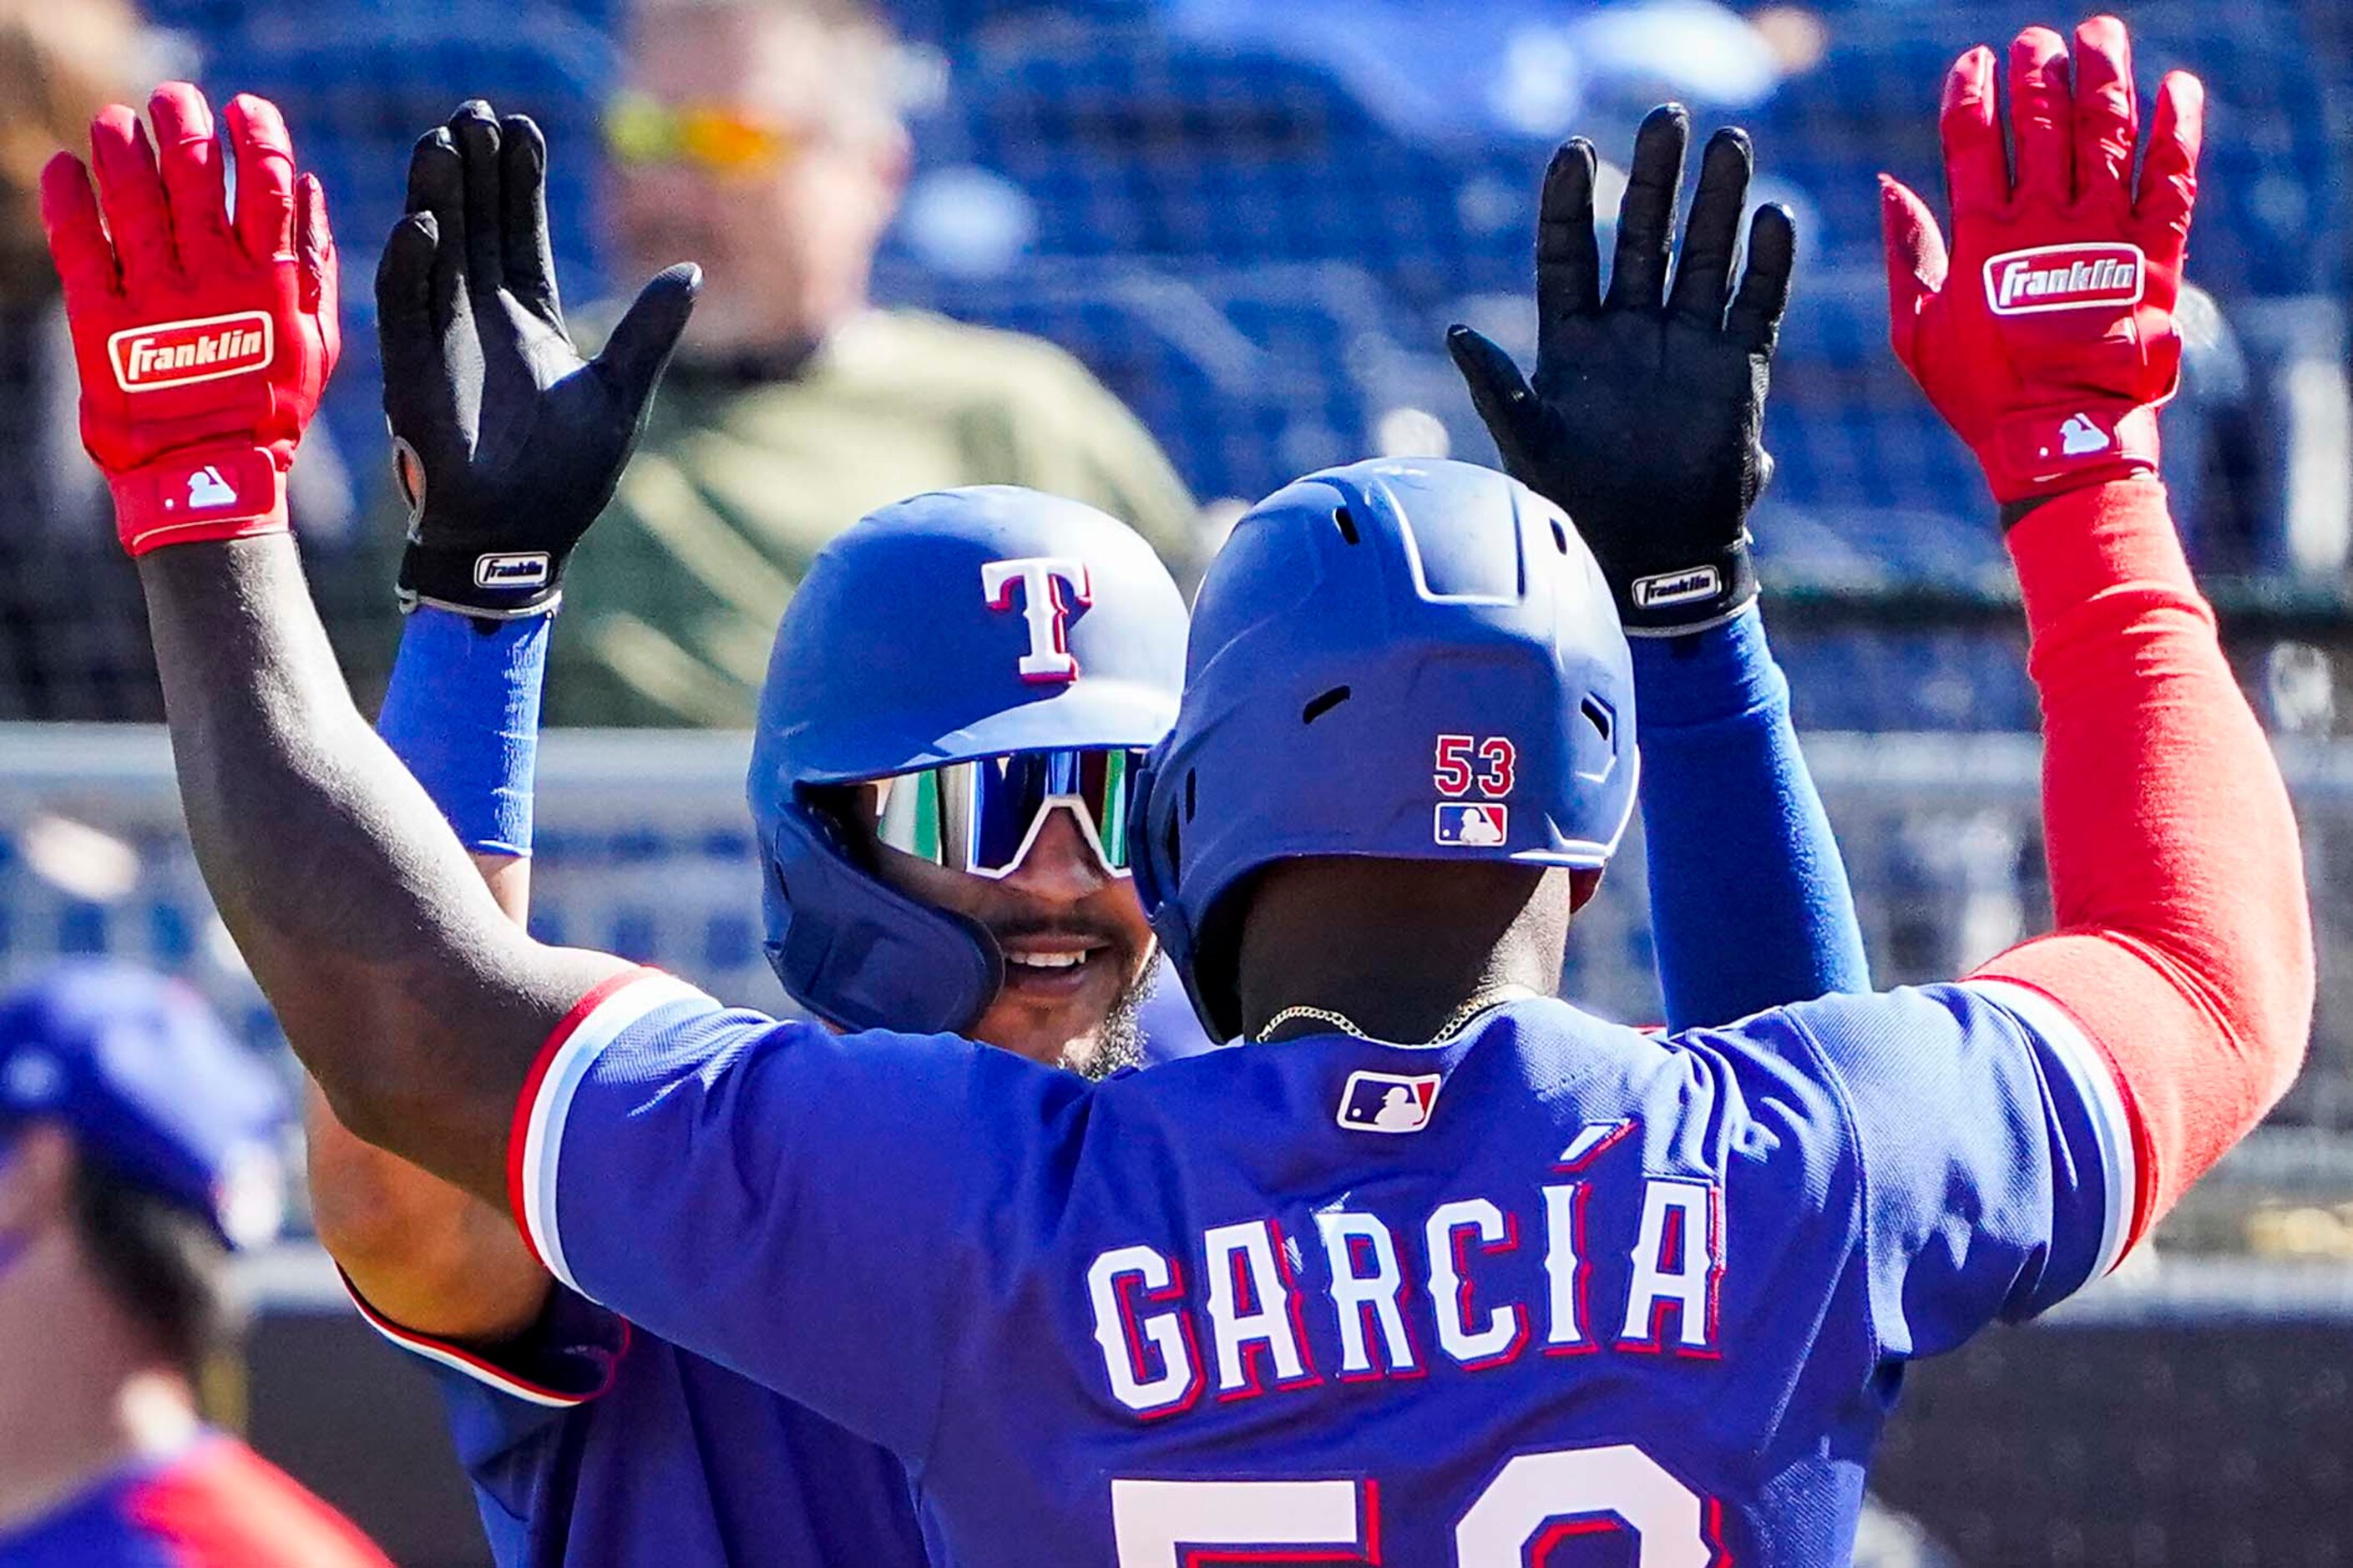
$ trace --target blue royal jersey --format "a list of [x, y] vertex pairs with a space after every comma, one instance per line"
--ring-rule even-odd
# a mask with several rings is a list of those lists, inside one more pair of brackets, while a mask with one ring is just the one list
[[353, 1292], [362, 1312], [381, 1333], [424, 1359], [439, 1384], [459, 1458], [470, 1481], [498, 1568], [631, 1568], [652, 1562], [696, 1564], [752, 1561], [863, 1568], [923, 1568], [927, 1561], [903, 1467], [889, 1453], [727, 1368], [631, 1328], [615, 1315], [558, 1287], [540, 1324], [511, 1343], [480, 1352], [417, 1334], [385, 1320]]
[[[797, 1565], [839, 1564], [842, 1568], [928, 1568], [904, 1468], [887, 1451], [724, 1366], [666, 1342], [558, 1286], [540, 1324], [513, 1342], [492, 1349], [469, 1348], [415, 1332], [383, 1317], [353, 1289], [352, 1298], [367, 1321], [395, 1344], [422, 1358], [439, 1386], [455, 1443], [499, 1568], [624, 1568], [668, 1554], [683, 1563], [734, 1562], [747, 1548]], [[1172, 977], [1156, 993], [1175, 999], [1176, 1013], [1149, 1011], [1146, 1061], [1165, 1061], [1211, 1048]]]
[[1820, 1000], [1662, 1039], [1539, 999], [1500, 1005], [1440, 1046], [1409, 1048], [1332, 1035], [1214, 1053], [1096, 1084], [942, 1037], [854, 1037], [728, 1010], [666, 976], [635, 976], [599, 992], [552, 1039], [521, 1107], [515, 1199], [533, 1244], [560, 1279], [652, 1331], [774, 1387], [905, 1460], [938, 1563], [1168, 1565], [1215, 1558], [1463, 1564], [1821, 1564], [1846, 1561], [1866, 1462], [1908, 1359], [1949, 1349], [1991, 1321], [2039, 1312], [2114, 1263], [2128, 1230], [2135, 1182], [2127, 1112], [2105, 1058], [2044, 998], [1996, 981]]

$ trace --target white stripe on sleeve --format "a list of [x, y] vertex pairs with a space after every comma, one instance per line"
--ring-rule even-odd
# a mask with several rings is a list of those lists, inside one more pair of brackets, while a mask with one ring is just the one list
[[2120, 1263], [2137, 1201], [2137, 1170], [2130, 1118], [2107, 1058], [2062, 1007], [2030, 987], [1994, 978], [1981, 978], [1963, 984], [2012, 1014], [2049, 1047], [2049, 1055], [2067, 1073], [2093, 1126], [2101, 1163], [2105, 1211], [2099, 1248], [2089, 1280], [2101, 1278]]
[[563, 1250], [557, 1204], [559, 1163], [566, 1119], [576, 1089], [603, 1051], [619, 1037], [658, 1009], [686, 1002], [714, 1012], [721, 1005], [698, 989], [670, 976], [649, 972], [611, 993], [575, 1026], [550, 1060], [529, 1113], [522, 1158], [521, 1184], [522, 1216], [531, 1242], [555, 1278], [573, 1290], [595, 1300], [575, 1279]]

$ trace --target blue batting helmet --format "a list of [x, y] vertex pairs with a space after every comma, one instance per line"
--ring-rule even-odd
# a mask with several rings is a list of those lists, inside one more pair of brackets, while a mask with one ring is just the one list
[[1599, 868], [1617, 847], [1637, 796], [1633, 688], [1629, 652], [1600, 570], [1563, 512], [1512, 479], [1458, 461], [1377, 460], [1311, 474], [1262, 501], [1243, 518], [1209, 569], [1196, 601], [1187, 685], [1176, 729], [1152, 757], [1132, 854], [1140, 896], [1213, 1038], [1240, 1032], [1231, 920], [1219, 902], [1271, 861], [1293, 857], [1355, 855]]
[[1150, 546], [1129, 527], [1089, 506], [1014, 487], [976, 487], [922, 494], [872, 513], [835, 537], [818, 555], [782, 618], [762, 695], [747, 790], [765, 864], [767, 953], [789, 994], [842, 1027], [944, 1033], [966, 1028], [994, 999], [1003, 979], [1003, 954], [979, 922], [897, 893], [863, 867], [836, 822], [809, 804], [807, 790], [1015, 752], [1050, 748], [1146, 748], [1163, 739], [1174, 719], [1182, 681], [1187, 616], [1180, 592]]
[[279, 1144], [290, 1128], [290, 1106], [282, 1087], [265, 1063], [230, 1039], [211, 1010], [191, 988], [151, 972], [110, 959], [64, 962], [0, 997], [0, 1134], [30, 1121], [49, 1120], [66, 1126], [85, 1159], [206, 1220], [229, 1247], [256, 1247], [276, 1237], [286, 1205]]

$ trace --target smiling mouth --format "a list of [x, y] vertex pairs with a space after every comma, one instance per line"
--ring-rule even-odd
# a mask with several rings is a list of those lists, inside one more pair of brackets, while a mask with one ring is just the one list
[[1074, 969], [1085, 963], [1092, 955], [1092, 952], [1006, 953], [1008, 964], [1019, 968], [1049, 973]]
[[1041, 999], [1073, 996], [1093, 984], [1095, 976], [1116, 958], [1113, 945], [1098, 942], [1077, 947], [1060, 945], [1032, 947], [1019, 943], [1004, 947], [1004, 985], [1009, 993]]

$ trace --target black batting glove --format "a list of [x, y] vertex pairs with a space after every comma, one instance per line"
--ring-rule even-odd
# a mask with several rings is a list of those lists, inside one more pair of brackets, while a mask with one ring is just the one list
[[376, 279], [387, 421], [394, 435], [396, 473], [411, 515], [398, 591], [404, 610], [428, 603], [479, 617], [509, 618], [553, 611], [567, 556], [609, 500], [642, 430], [654, 389], [689, 318], [701, 285], [700, 268], [682, 263], [659, 273], [644, 289], [596, 360], [583, 362], [564, 324], [551, 251], [545, 199], [546, 146], [527, 116], [497, 117], [478, 100], [417, 142], [410, 165], [406, 216], [393, 229]]
[[1771, 359], [1788, 300], [1795, 237], [1787, 208], [1764, 205], [1750, 225], [1746, 271], [1735, 294], [1731, 279], [1753, 161], [1748, 139], [1738, 128], [1717, 131], [1708, 144], [1671, 289], [1673, 223], [1689, 132], [1687, 112], [1672, 103], [1652, 110], [1639, 130], [1607, 296], [1602, 293], [1594, 218], [1595, 150], [1581, 137], [1560, 147], [1545, 174], [1536, 250], [1539, 339], [1533, 390], [1508, 354], [1481, 334], [1458, 324], [1447, 344], [1509, 472], [1567, 511], [1604, 568], [1630, 636], [1675, 636], [1722, 623], [1753, 600], [1757, 590], [1746, 518], [1773, 469], [1760, 436]]

